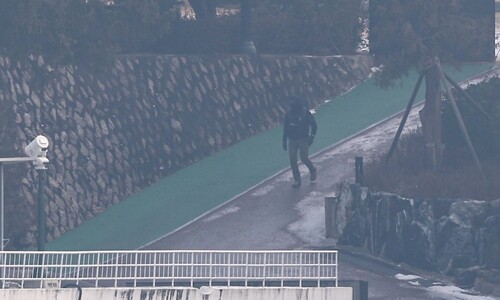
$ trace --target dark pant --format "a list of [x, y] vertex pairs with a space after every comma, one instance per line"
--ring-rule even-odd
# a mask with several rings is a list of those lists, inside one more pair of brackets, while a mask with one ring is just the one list
[[301, 182], [301, 177], [300, 172], [298, 167], [297, 156], [298, 152], [300, 155], [301, 161], [306, 165], [310, 173], [315, 171], [316, 169], [311, 161], [308, 156], [309, 144], [309, 140], [307, 137], [300, 139], [289, 139], [289, 146], [288, 144], [290, 163], [294, 179], [296, 181]]

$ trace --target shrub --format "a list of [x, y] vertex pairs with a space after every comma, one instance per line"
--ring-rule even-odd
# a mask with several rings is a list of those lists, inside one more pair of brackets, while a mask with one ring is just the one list
[[[486, 116], [469, 100], [461, 94], [457, 94], [455, 98], [458, 107], [474, 146], [480, 157], [487, 158], [500, 155], [500, 101], [497, 100], [500, 93], [500, 78], [494, 77], [488, 81], [469, 86], [466, 91], [488, 116]], [[443, 141], [447, 146], [448, 149], [453, 148], [466, 148], [466, 143], [464, 137], [458, 125], [456, 117], [452, 109], [450, 101], [447, 98], [443, 106]]]
[[493, 156], [482, 160], [483, 170], [488, 180], [487, 182], [482, 181], [481, 176], [468, 151], [463, 148], [450, 148], [445, 151], [445, 161], [440, 169], [432, 171], [424, 168], [424, 158], [423, 137], [420, 131], [402, 137], [399, 145], [389, 160], [385, 157], [379, 157], [367, 163], [365, 167], [365, 185], [374, 191], [382, 191], [394, 193], [408, 198], [434, 198], [438, 197], [447, 198], [468, 198], [480, 200], [500, 199], [500, 186], [496, 184], [500, 179], [500, 162], [498, 158]]
[[365, 166], [365, 183], [372, 190], [392, 192], [404, 196], [412, 198], [425, 197], [440, 197], [469, 198], [481, 200], [500, 198], [500, 187], [497, 183], [500, 179], [500, 103], [497, 98], [500, 93], [500, 79], [496, 77], [488, 81], [469, 86], [466, 91], [490, 117], [485, 117], [481, 111], [462, 95], [457, 95], [456, 102], [467, 128], [473, 144], [478, 154], [487, 182], [483, 181], [480, 173], [471, 156], [448, 99], [443, 104], [443, 141], [445, 145], [443, 164], [439, 170], [430, 171], [424, 168], [424, 151], [422, 134], [418, 131], [403, 137], [390, 160], [379, 157]]
[[207, 18], [199, 21], [193, 20], [177, 20], [173, 25], [169, 34], [158, 46], [158, 51], [174, 54], [202, 54], [225, 53], [237, 53], [240, 45], [240, 35], [239, 26], [240, 18], [236, 15], [214, 18]]
[[[269, 4], [256, 5], [253, 11], [252, 27], [253, 41], [259, 53], [268, 54], [303, 54], [316, 55], [349, 54], [354, 53], [359, 42], [361, 25], [359, 19], [360, 9], [360, 1], [344, 0], [326, 1], [320, 5], [316, 1], [298, 0], [288, 8]], [[159, 43], [156, 51], [169, 53], [196, 54], [227, 53], [235, 53], [240, 52], [241, 40], [241, 33], [240, 14], [197, 20], [180, 20], [176, 22], [168, 35]]]

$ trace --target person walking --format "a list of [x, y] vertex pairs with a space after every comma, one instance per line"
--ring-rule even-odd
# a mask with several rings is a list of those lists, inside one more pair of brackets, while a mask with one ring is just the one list
[[301, 175], [298, 167], [297, 156], [299, 153], [302, 162], [307, 166], [310, 174], [310, 181], [312, 182], [316, 180], [317, 176], [317, 170], [309, 158], [309, 146], [313, 143], [317, 130], [317, 124], [315, 119], [311, 112], [308, 109], [306, 102], [296, 97], [292, 97], [290, 110], [286, 114], [284, 122], [283, 137], [283, 149], [289, 152], [289, 158], [294, 180], [292, 187], [300, 187], [301, 183]]

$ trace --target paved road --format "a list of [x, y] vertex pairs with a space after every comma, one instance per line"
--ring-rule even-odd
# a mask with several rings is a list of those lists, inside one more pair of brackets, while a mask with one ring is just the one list
[[[379, 153], [385, 153], [389, 148], [400, 120], [400, 116], [386, 121], [353, 138], [339, 143], [313, 157], [313, 161], [319, 168], [317, 183], [309, 183], [305, 179], [300, 189], [291, 188], [292, 176], [289, 170], [276, 175], [178, 230], [146, 246], [145, 249], [197, 249], [214, 250], [220, 249], [243, 250], [296, 249], [331, 249], [337, 247], [335, 240], [325, 238], [324, 217], [324, 197], [338, 192], [338, 186], [343, 182], [352, 182], [354, 177], [354, 158], [362, 155], [367, 162]], [[489, 299], [467, 294], [457, 288], [447, 284], [448, 279], [397, 266], [371, 258], [363, 254], [361, 249], [340, 249], [340, 279], [365, 280], [369, 282], [369, 299]], [[416, 129], [418, 109], [413, 109], [404, 132]], [[305, 166], [300, 166], [303, 174], [307, 173]]]
[[[302, 186], [298, 189], [292, 188], [292, 175], [289, 169], [268, 179], [193, 222], [147, 246], [148, 249], [246, 249], [250, 250], [275, 249], [296, 249], [335, 246], [334, 240], [324, 238], [324, 197], [337, 192], [337, 186], [345, 180], [352, 180], [354, 173], [354, 157], [361, 155], [367, 160], [384, 148], [388, 149], [399, 121], [395, 119], [379, 127], [372, 128], [369, 132], [340, 143], [314, 156], [312, 160], [318, 166], [318, 179], [316, 183], [309, 183], [306, 167], [300, 166], [304, 178]], [[410, 121], [415, 120], [415, 112], [410, 117]]]

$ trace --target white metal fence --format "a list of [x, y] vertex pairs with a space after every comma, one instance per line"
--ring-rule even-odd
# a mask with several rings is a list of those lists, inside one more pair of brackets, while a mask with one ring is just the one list
[[330, 251], [115, 251], [53, 252], [49, 251], [13, 252], [7, 251], [0, 254], [0, 278], [3, 288], [41, 288], [48, 282], [57, 282], [58, 286], [77, 285], [84, 287], [104, 287], [185, 286], [189, 287], [212, 286], [279, 286], [315, 286], [338, 286], [338, 251]]

